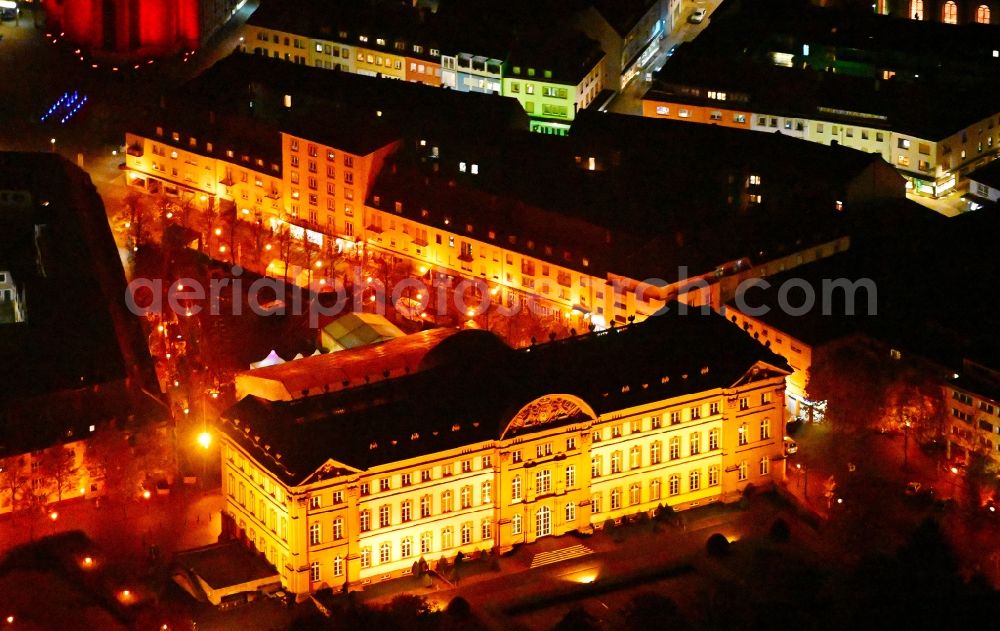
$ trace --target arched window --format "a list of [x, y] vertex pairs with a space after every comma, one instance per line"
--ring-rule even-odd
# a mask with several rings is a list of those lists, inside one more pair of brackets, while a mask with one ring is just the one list
[[910, 5], [910, 14], [914, 20], [924, 20], [924, 6], [923, 0], [911, 0]]
[[576, 519], [576, 506], [574, 502], [570, 502], [565, 505], [565, 518], [566, 522], [573, 523]]
[[957, 14], [958, 12], [956, 2], [949, 0], [943, 5], [943, 22], [949, 24], [957, 24]]
[[991, 10], [989, 6], [985, 5], [981, 5], [977, 8], [976, 17], [976, 22], [983, 24], [989, 24], [991, 20]]
[[521, 480], [520, 476], [515, 476], [512, 481], [511, 492], [511, 497], [512, 501], [517, 501], [521, 499]]
[[512, 517], [511, 524], [511, 528], [512, 534], [517, 535], [521, 534], [522, 530], [522, 518], [520, 514], [516, 514]]

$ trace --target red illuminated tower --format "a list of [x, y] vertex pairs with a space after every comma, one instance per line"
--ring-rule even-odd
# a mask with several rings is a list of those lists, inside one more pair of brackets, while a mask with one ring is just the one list
[[64, 31], [66, 39], [92, 50], [141, 56], [151, 56], [169, 54], [184, 49], [193, 50], [231, 16], [240, 0], [44, 0], [48, 22], [52, 28]]

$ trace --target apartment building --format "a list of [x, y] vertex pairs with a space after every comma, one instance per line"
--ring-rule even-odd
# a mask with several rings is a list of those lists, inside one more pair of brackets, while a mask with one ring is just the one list
[[949, 420], [946, 437], [949, 457], [963, 455], [967, 461], [971, 452], [980, 453], [996, 462], [1000, 462], [1000, 395], [997, 385], [1000, 381], [1000, 373], [978, 362], [964, 360], [962, 373], [957, 373], [943, 386], [945, 399], [949, 408]]
[[[643, 116], [728, 127], [783, 135], [828, 145], [835, 144], [879, 155], [906, 177], [908, 189], [937, 197], [955, 188], [959, 177], [995, 158], [1000, 144], [1000, 110], [980, 100], [959, 99], [960, 107], [953, 100], [955, 96], [938, 86], [838, 75], [819, 75], [811, 71], [735, 60], [729, 63], [699, 59], [697, 51], [682, 47], [643, 97]], [[923, 102], [933, 114], [916, 114], [909, 104]]]
[[[695, 304], [721, 305], [740, 278], [761, 268], [775, 273], [848, 248], [850, 240], [842, 220], [873, 200], [902, 197], [902, 181], [884, 161], [857, 151], [799, 143], [790, 139], [629, 117], [578, 112], [572, 137], [552, 138], [526, 133], [527, 118], [513, 98], [463, 94], [400, 82], [385, 82], [238, 54], [169, 99], [162, 120], [151, 131], [130, 133], [126, 164], [132, 183], [169, 182], [168, 194], [178, 191], [276, 227], [289, 222], [299, 238], [334, 239], [343, 247], [361, 245], [411, 263], [422, 273], [444, 274], [453, 285], [464, 278], [481, 280], [498, 302], [533, 297], [549, 313], [573, 314], [598, 326], [645, 317], [678, 295]], [[686, 156], [663, 153], [661, 146], [689, 146]], [[735, 157], [729, 164], [712, 161], [718, 150]], [[332, 106], [338, 113], [333, 125], [323, 116]], [[742, 235], [731, 241], [711, 237], [721, 233]], [[244, 101], [249, 86], [253, 109]]]
[[[965, 175], [995, 158], [1000, 144], [1000, 112], [982, 90], [995, 82], [997, 49], [987, 27], [962, 27], [961, 33], [942, 24], [926, 25], [880, 16], [861, 16], [851, 22], [843, 11], [785, 4], [788, 14], [774, 21], [771, 10], [757, 2], [721, 11], [698, 39], [683, 45], [658, 74], [642, 101], [645, 116], [780, 134], [824, 144], [837, 144], [880, 155], [907, 179], [909, 190], [935, 197], [951, 191]], [[915, 47], [913, 41], [939, 40], [939, 48]]]
[[646, 71], [650, 63], [660, 53], [666, 36], [672, 32], [681, 18], [680, 11], [683, 3], [678, 0], [595, 0], [579, 11], [574, 18], [576, 28], [599, 42], [607, 56], [603, 72], [602, 83], [610, 89], [618, 91]]
[[[555, 21], [533, 16], [548, 26], [535, 34], [530, 28], [513, 36], [514, 25], [501, 16], [470, 14], [459, 6], [433, 13], [423, 8], [386, 4], [330, 4], [302, 0], [291, 9], [284, 5], [264, 5], [249, 19], [241, 48], [245, 52], [310, 66], [384, 78], [400, 79], [448, 88], [465, 93], [500, 94], [517, 98], [534, 121], [532, 129], [545, 133], [565, 134], [576, 111], [589, 105], [607, 84], [600, 45], [579, 33], [554, 26]], [[490, 27], [480, 28], [485, 21]]]

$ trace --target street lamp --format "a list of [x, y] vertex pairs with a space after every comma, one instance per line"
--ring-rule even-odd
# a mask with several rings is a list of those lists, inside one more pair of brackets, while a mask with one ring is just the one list
[[56, 138], [54, 138], [54, 137], [50, 139], [50, 147], [52, 152], [54, 153], [55, 151], [56, 141], [57, 143]]
[[796, 469], [802, 473], [802, 478], [800, 478], [800, 482], [802, 485], [803, 491], [803, 495], [804, 499], [808, 500], [808, 469], [800, 464], [802, 463], [796, 463]]
[[202, 431], [204, 432], [199, 433], [197, 439], [198, 444], [204, 449], [207, 450], [210, 446], [212, 442], [212, 437], [210, 433], [206, 431]]

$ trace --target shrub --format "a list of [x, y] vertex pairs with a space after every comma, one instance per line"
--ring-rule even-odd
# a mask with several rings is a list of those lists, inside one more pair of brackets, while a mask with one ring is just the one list
[[461, 617], [465, 617], [469, 616], [471, 612], [471, 608], [468, 602], [464, 598], [457, 596], [448, 603], [446, 609], [446, 613], [452, 616]]
[[713, 533], [708, 539], [706, 543], [706, 551], [709, 556], [716, 557], [723, 557], [728, 555], [730, 551], [730, 544], [727, 538], [720, 533]]
[[773, 523], [769, 531], [769, 535], [772, 540], [779, 543], [786, 543], [790, 538], [790, 530], [789, 526], [785, 520], [778, 518]]

